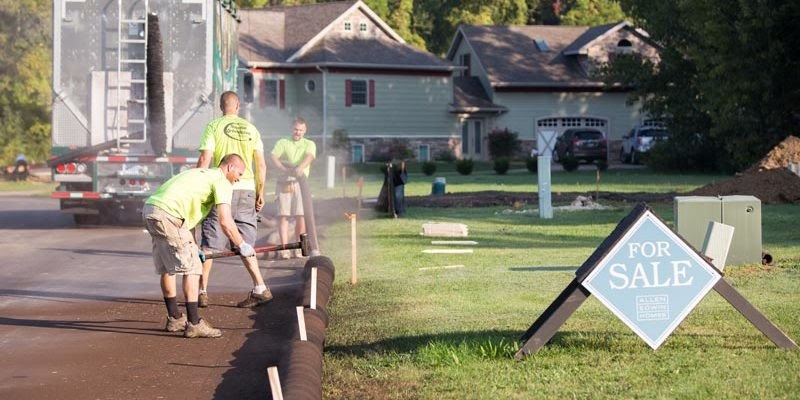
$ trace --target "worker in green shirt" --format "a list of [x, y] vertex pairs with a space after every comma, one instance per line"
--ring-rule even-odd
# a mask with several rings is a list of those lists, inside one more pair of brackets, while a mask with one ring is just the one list
[[[217, 211], [223, 232], [235, 246], [241, 256], [255, 257], [255, 249], [244, 241], [238, 231], [231, 215], [232, 185], [239, 181], [245, 169], [244, 160], [235, 153], [222, 158], [218, 168], [206, 169], [189, 169], [175, 176], [163, 184], [146, 201], [142, 212], [145, 225], [152, 238], [153, 257], [156, 273], [161, 276], [160, 283], [168, 314], [165, 330], [172, 332], [183, 331], [186, 338], [205, 337], [221, 337], [221, 331], [212, 327], [206, 320], [199, 317], [198, 306], [198, 289], [204, 255], [199, 250], [191, 231], [213, 208]], [[182, 276], [183, 291], [186, 303], [186, 315], [178, 311], [176, 275]]]
[[[282, 245], [288, 243], [288, 217], [295, 217], [295, 234], [299, 242], [300, 235], [306, 232], [302, 193], [297, 178], [303, 176], [307, 178], [310, 172], [310, 166], [316, 156], [316, 146], [314, 142], [304, 137], [307, 130], [307, 125], [305, 120], [299, 117], [294, 120], [291, 137], [278, 140], [271, 153], [271, 158], [276, 168], [282, 172], [277, 181], [276, 193], [278, 200], [279, 232]], [[285, 250], [281, 253], [281, 258], [291, 258], [289, 251]], [[301, 257], [302, 253], [297, 249], [296, 256]]]

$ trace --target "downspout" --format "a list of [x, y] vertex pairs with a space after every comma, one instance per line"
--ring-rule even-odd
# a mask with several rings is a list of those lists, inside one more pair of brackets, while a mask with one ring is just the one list
[[327, 129], [327, 71], [318, 65], [317, 64], [316, 69], [322, 73], [322, 153], [324, 154], [326, 151]]

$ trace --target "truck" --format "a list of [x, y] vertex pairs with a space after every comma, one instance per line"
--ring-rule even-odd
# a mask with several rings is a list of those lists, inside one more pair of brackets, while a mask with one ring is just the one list
[[635, 127], [626, 135], [622, 136], [622, 146], [620, 152], [619, 158], [622, 163], [630, 163], [635, 164], [642, 162], [642, 155], [650, 151], [653, 146], [660, 141], [669, 139], [669, 133], [664, 126], [653, 124], [648, 124]]
[[60, 211], [74, 215], [75, 224], [139, 224], [143, 201], [164, 182], [184, 170], [196, 166], [200, 138], [206, 124], [220, 114], [216, 100], [225, 90], [237, 90], [237, 28], [240, 21], [235, 0], [53, 0], [52, 156], [48, 162], [57, 186], [51, 197], [59, 199]]

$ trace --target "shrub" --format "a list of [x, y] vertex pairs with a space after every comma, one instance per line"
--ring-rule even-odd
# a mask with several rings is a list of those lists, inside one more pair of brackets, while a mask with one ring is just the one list
[[455, 156], [451, 150], [442, 150], [435, 155], [434, 160], [436, 161], [449, 162], [447, 163], [452, 162], [456, 160]]
[[608, 168], [608, 164], [607, 160], [603, 159], [599, 159], [595, 161], [595, 164], [598, 170], [602, 171], [606, 171]]
[[561, 162], [562, 166], [565, 171], [571, 172], [577, 170], [579, 165], [579, 160], [573, 157], [565, 157]]
[[525, 163], [526, 161], [526, 168], [532, 173], [537, 173], [538, 171], [538, 161], [536, 157], [527, 157]]
[[456, 171], [462, 175], [469, 175], [473, 172], [474, 164], [471, 159], [462, 159], [457, 161], [456, 162]]
[[413, 157], [413, 153], [404, 142], [397, 139], [394, 139], [387, 144], [381, 151], [373, 154], [369, 160], [375, 162], [384, 162], [392, 160], [405, 160]]
[[433, 175], [436, 171], [437, 167], [434, 161], [426, 161], [421, 164], [421, 169], [423, 173], [427, 176], [429, 176]]
[[502, 175], [506, 174], [510, 167], [510, 162], [508, 158], [506, 157], [501, 157], [496, 159], [495, 158], [493, 168], [494, 170], [497, 174]]
[[519, 148], [520, 142], [518, 138], [518, 134], [505, 128], [504, 130], [495, 129], [488, 133], [488, 149], [492, 159], [497, 159], [503, 157], [507, 157], [509, 158], [513, 156], [515, 151]]

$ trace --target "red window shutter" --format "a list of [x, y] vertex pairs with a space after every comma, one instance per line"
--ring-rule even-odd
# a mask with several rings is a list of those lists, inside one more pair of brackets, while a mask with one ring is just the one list
[[262, 108], [266, 107], [268, 102], [267, 93], [267, 81], [261, 78], [260, 83], [259, 95], [260, 103], [259, 101], [260, 107], [261, 108]]
[[285, 79], [281, 79], [280, 81], [279, 79], [279, 108], [281, 109], [285, 109]]
[[369, 107], [371, 108], [375, 107], [375, 81], [373, 80], [369, 80], [368, 94], [369, 98], [368, 103], [369, 101]]
[[352, 103], [352, 80], [348, 79], [345, 82], [345, 103], [346, 107], [351, 107]]

